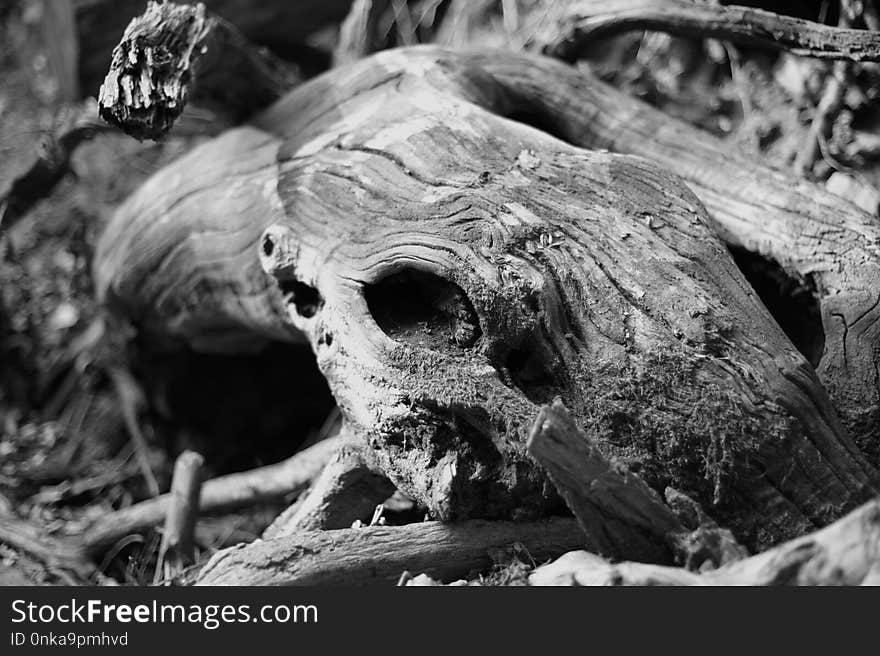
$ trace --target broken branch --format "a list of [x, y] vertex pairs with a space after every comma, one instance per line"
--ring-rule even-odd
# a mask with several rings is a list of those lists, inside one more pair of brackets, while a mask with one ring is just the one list
[[172, 579], [194, 560], [193, 538], [199, 507], [199, 499], [201, 487], [201, 468], [204, 460], [198, 453], [186, 451], [177, 458], [172, 479], [168, 512], [166, 516], [155, 575], [154, 583]]
[[434, 577], [451, 579], [491, 566], [490, 550], [507, 547], [514, 543], [522, 543], [534, 560], [541, 561], [582, 545], [586, 539], [575, 519], [554, 518], [548, 520], [529, 522], [490, 521], [475, 520], [454, 524], [424, 522], [395, 527], [380, 526], [326, 531], [301, 531], [289, 536], [223, 550], [208, 562], [197, 578], [198, 585], [356, 585], [385, 583], [393, 585], [404, 570], [425, 572]]
[[686, 530], [672, 511], [647, 484], [623, 466], [609, 461], [576, 425], [561, 401], [557, 399], [552, 405], [543, 405], [532, 428], [527, 445], [530, 454], [547, 469], [555, 485], [578, 520], [595, 549], [608, 557], [660, 562], [670, 561], [672, 557], [668, 544], [671, 535], [684, 534]]
[[582, 0], [575, 3], [560, 3], [555, 15], [534, 39], [533, 44], [547, 54], [571, 61], [577, 58], [582, 49], [596, 39], [632, 30], [654, 30], [700, 38], [712, 37], [747, 44], [788, 51], [796, 55], [827, 59], [847, 59], [853, 61], [880, 61], [880, 34], [864, 30], [838, 28], [748, 7], [693, 2], [688, 0]]
[[[692, 570], [707, 565], [716, 566], [745, 557], [747, 553], [730, 531], [719, 527], [700, 510], [691, 509], [697, 518], [693, 525], [685, 525], [674, 510], [662, 502], [659, 495], [638, 476], [621, 464], [609, 460], [577, 425], [561, 401], [557, 398], [552, 405], [543, 405], [529, 435], [527, 447], [531, 455], [547, 469], [553, 482], [578, 520], [596, 551], [615, 559], [625, 558], [653, 562], [667, 562], [674, 558]], [[684, 495], [673, 491], [670, 495], [682, 502]]]

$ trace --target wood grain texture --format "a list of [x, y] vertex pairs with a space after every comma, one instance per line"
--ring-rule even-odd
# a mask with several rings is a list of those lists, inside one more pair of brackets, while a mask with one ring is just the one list
[[[815, 373], [761, 304], [717, 237], [751, 239], [750, 246], [787, 242], [786, 264], [806, 265], [789, 240], [795, 228], [826, 226], [815, 242], [825, 247], [836, 239], [871, 258], [875, 249], [866, 215], [809, 186], [735, 159], [718, 143], [609, 90], [591, 78], [550, 59], [506, 53], [456, 53], [430, 47], [381, 53], [301, 85], [245, 126], [197, 149], [156, 176], [122, 208], [103, 236], [96, 256], [97, 288], [145, 326], [197, 342], [226, 333], [307, 338], [348, 422], [368, 439], [374, 463], [400, 488], [442, 518], [530, 516], [559, 507], [559, 499], [524, 447], [539, 406], [558, 395], [606, 456], [618, 459], [658, 491], [670, 485], [693, 496], [754, 549], [828, 523], [877, 491], [878, 476], [849, 439]], [[715, 214], [711, 219], [700, 200], [671, 171], [686, 174]], [[660, 164], [588, 148], [653, 155]], [[771, 226], [782, 234], [766, 239], [748, 235]], [[253, 249], [258, 250], [264, 275], [255, 266]]]
[[555, 518], [536, 522], [491, 522], [476, 520], [455, 524], [424, 522], [395, 527], [378, 526], [328, 531], [302, 531], [286, 537], [226, 549], [215, 555], [200, 572], [196, 585], [320, 585], [325, 586], [382, 584], [393, 585], [404, 571], [417, 571], [448, 580], [466, 575], [473, 570], [485, 570], [492, 565], [490, 551], [511, 547], [515, 542], [523, 545], [532, 558], [539, 562], [583, 544], [583, 534], [575, 519]]
[[712, 227], [726, 244], [742, 248], [777, 263], [796, 280], [810, 280], [816, 287], [824, 337], [824, 350], [815, 370], [857, 446], [877, 468], [880, 464], [880, 354], [880, 227], [875, 217], [817, 185], [743, 154], [737, 147], [667, 115], [619, 91], [586, 72], [559, 65], [544, 59], [534, 59], [532, 66], [521, 66], [517, 59], [486, 56], [482, 61], [508, 94], [496, 100], [498, 111], [523, 115], [568, 142], [590, 149], [600, 149], [643, 156], [684, 179], [707, 209]]

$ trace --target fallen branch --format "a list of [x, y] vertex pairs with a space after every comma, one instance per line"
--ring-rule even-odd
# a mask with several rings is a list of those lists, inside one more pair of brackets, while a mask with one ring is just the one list
[[845, 517], [817, 532], [788, 542], [757, 555], [700, 575], [682, 569], [630, 562], [613, 564], [594, 554], [583, 551], [570, 552], [552, 563], [536, 568], [528, 580], [533, 585], [712, 585], [719, 586], [742, 585], [758, 586], [781, 585], [849, 585], [872, 584], [880, 567], [880, 498], [862, 506]]
[[137, 139], [157, 139], [169, 131], [189, 100], [240, 123], [255, 111], [263, 108], [299, 83], [300, 78], [291, 66], [251, 43], [231, 24], [206, 12], [204, 5], [184, 5], [150, 2], [143, 14], [133, 19], [113, 53], [111, 65], [99, 92], [100, 116]]
[[694, 570], [707, 561], [718, 564], [747, 555], [729, 532], [709, 523], [702, 511], [697, 512], [695, 531], [689, 531], [676, 514], [642, 479], [620, 464], [608, 460], [579, 428], [560, 400], [556, 399], [553, 404], [543, 406], [533, 425], [527, 445], [530, 454], [546, 468], [552, 480], [581, 525], [594, 550], [612, 559], [627, 559], [651, 562], [671, 562], [674, 558]]
[[293, 513], [284, 513], [263, 533], [264, 540], [290, 535], [299, 530], [322, 530], [348, 528], [355, 521], [369, 516], [379, 504], [393, 494], [395, 488], [386, 477], [370, 469], [356, 446], [347, 446], [339, 450], [329, 461], [304, 498], [296, 504]]
[[552, 406], [543, 405], [532, 428], [527, 445], [530, 454], [546, 468], [558, 490], [580, 523], [594, 550], [611, 558], [623, 558], [656, 562], [667, 562], [672, 560], [668, 536], [683, 534], [686, 530], [672, 511], [644, 481], [619, 464], [609, 462], [578, 428], [561, 401], [557, 399]]
[[186, 451], [177, 458], [175, 465], [170, 492], [171, 498], [163, 530], [161, 544], [156, 567], [154, 583], [171, 580], [187, 566], [194, 561], [194, 551], [193, 538], [198, 512], [201, 487], [201, 469], [203, 462], [202, 456], [194, 452]]
[[[826, 80], [825, 87], [821, 100], [815, 111], [807, 139], [795, 158], [794, 167], [795, 174], [803, 174], [811, 170], [820, 152], [820, 142], [830, 136], [833, 123], [841, 109], [848, 82], [850, 66], [844, 61], [839, 61], [834, 63], [830, 76]], [[844, 11], [846, 3], [841, 2], [841, 15], [839, 21], [841, 27], [849, 26], [849, 19]]]
[[853, 61], [880, 61], [880, 34], [871, 31], [839, 28], [747, 7], [694, 2], [690, 0], [582, 0], [572, 3], [559, 3], [552, 18], [542, 22], [544, 26], [531, 43], [547, 54], [571, 61], [586, 47], [601, 37], [606, 37], [632, 30], [654, 30], [700, 38], [715, 38], [791, 52], [796, 55], [827, 59], [845, 59]]
[[575, 519], [556, 518], [536, 522], [516, 522], [472, 520], [456, 524], [425, 522], [395, 527], [378, 526], [327, 531], [301, 531], [289, 536], [223, 550], [214, 556], [199, 574], [197, 585], [333, 585], [394, 584], [405, 570], [425, 572], [434, 577], [452, 579], [492, 565], [489, 551], [521, 543], [537, 562], [584, 544], [585, 538]]

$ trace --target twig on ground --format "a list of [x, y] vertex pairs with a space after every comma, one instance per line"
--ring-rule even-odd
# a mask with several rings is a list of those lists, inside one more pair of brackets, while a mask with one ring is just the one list
[[171, 486], [169, 506], [165, 521], [160, 549], [155, 572], [154, 583], [164, 580], [169, 581], [195, 560], [193, 539], [199, 507], [203, 458], [197, 452], [185, 451], [176, 460]]

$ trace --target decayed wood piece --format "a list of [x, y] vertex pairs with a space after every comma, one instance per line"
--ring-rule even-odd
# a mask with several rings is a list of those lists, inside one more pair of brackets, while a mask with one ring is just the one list
[[[102, 237], [96, 257], [97, 289], [155, 330], [198, 340], [233, 325], [242, 334], [297, 334], [308, 339], [348, 422], [369, 440], [371, 457], [397, 487], [443, 519], [548, 512], [560, 502], [524, 450], [527, 434], [540, 405], [559, 395], [576, 420], [608, 457], [617, 458], [658, 491], [669, 485], [687, 491], [751, 548], [760, 548], [827, 523], [876, 492], [879, 478], [850, 441], [808, 362], [793, 347], [754, 294], [717, 238], [698, 199], [676, 177], [641, 159], [584, 150], [572, 144], [657, 153], [662, 165], [713, 184], [705, 197], [715, 210], [752, 218], [748, 230], [786, 224], [792, 213], [762, 206], [760, 221], [738, 199], [779, 198], [781, 179], [754, 180], [752, 189], [736, 189], [736, 174], [755, 176], [752, 162], [731, 168], [718, 144], [697, 133], [667, 146], [669, 120], [551, 59], [508, 53], [454, 53], [434, 47], [384, 52], [324, 75], [296, 89], [245, 126], [193, 151], [162, 171], [125, 205]], [[824, 209], [828, 222], [863, 221], [865, 215], [836, 201]], [[852, 233], [843, 256], [876, 248], [860, 233]], [[833, 196], [812, 186], [791, 189], [786, 177], [784, 193], [828, 200]], [[256, 248], [275, 289], [254, 271], [249, 248]]]
[[157, 139], [167, 133], [189, 100], [230, 117], [231, 122], [238, 122], [267, 105], [297, 84], [301, 79], [293, 68], [264, 49], [255, 48], [233, 25], [218, 17], [207, 13], [203, 4], [185, 5], [150, 2], [145, 12], [133, 20], [126, 29], [121, 41], [114, 50], [110, 67], [99, 92], [100, 116], [138, 139]]
[[538, 568], [529, 577], [531, 585], [743, 585], [758, 586], [781, 585], [851, 585], [870, 584], [880, 562], [880, 499], [866, 504], [824, 529], [783, 544], [757, 555], [699, 575], [683, 569], [631, 562], [613, 564], [594, 554], [584, 551], [571, 552], [553, 562]]
[[164, 580], [171, 580], [182, 571], [185, 566], [193, 562], [195, 553], [193, 540], [196, 523], [199, 512], [199, 500], [201, 489], [201, 469], [204, 459], [197, 452], [185, 451], [176, 460], [171, 484], [169, 508], [165, 520], [157, 562], [154, 583]]
[[[345, 17], [352, 0], [298, 0], [294, 2], [286, 0], [201, 0], [209, 12], [222, 18], [234, 25], [252, 42], [267, 47], [286, 60], [303, 60], [303, 46], [310, 35], [328, 25], [340, 22]], [[144, 11], [145, 0], [69, 0], [73, 4], [79, 45], [78, 68], [81, 89], [90, 94], [95, 94], [105, 76], [112, 52], [129, 21]], [[181, 0], [180, 4], [196, 4], [197, 0]], [[60, 0], [48, 0], [53, 4]]]
[[283, 514], [262, 534], [265, 540], [289, 535], [299, 530], [321, 530], [349, 528], [355, 520], [368, 518], [377, 506], [394, 493], [394, 487], [386, 477], [372, 470], [364, 459], [361, 446], [352, 445], [341, 448], [328, 462], [303, 499], [298, 501], [293, 512]]
[[797, 55], [829, 59], [848, 59], [854, 61], [880, 61], [880, 34], [869, 31], [834, 27], [753, 8], [687, 0], [577, 0], [552, 3], [549, 17], [543, 17], [541, 30], [535, 38], [535, 45], [548, 54], [573, 61], [583, 48], [599, 38], [630, 30], [655, 30], [704, 38], [711, 37], [787, 51]]
[[[880, 230], [876, 218], [818, 185], [775, 169], [753, 156], [745, 156], [737, 147], [667, 115], [611, 87], [589, 73], [535, 58], [528, 65], [516, 56], [500, 57], [488, 55], [477, 58], [505, 90], [493, 99], [497, 111], [525, 119], [576, 145], [644, 156], [683, 178], [708, 210], [712, 227], [726, 243], [773, 261], [795, 279], [815, 285], [825, 347], [810, 355], [819, 377], [856, 444], [876, 468], [880, 463], [880, 381], [875, 374], [880, 362]], [[853, 450], [850, 440], [845, 440], [846, 449]]]
[[575, 519], [556, 518], [533, 522], [515, 522], [474, 520], [455, 524], [424, 522], [395, 527], [375, 526], [327, 531], [301, 531], [289, 536], [226, 549], [214, 555], [201, 571], [196, 585], [339, 585], [394, 584], [405, 570], [424, 572], [434, 577], [450, 580], [492, 566], [489, 552], [519, 543], [539, 562], [583, 544], [584, 535]]
[[592, 550], [615, 560], [636, 560], [648, 562], [670, 562], [674, 559], [691, 570], [718, 566], [749, 555], [728, 531], [720, 528], [699, 509], [690, 526], [683, 523], [675, 512], [643, 480], [619, 463], [607, 460], [596, 445], [579, 429], [561, 401], [557, 399], [553, 404], [543, 406], [532, 428], [527, 445], [530, 454], [548, 470], [551, 479], [582, 526]]

